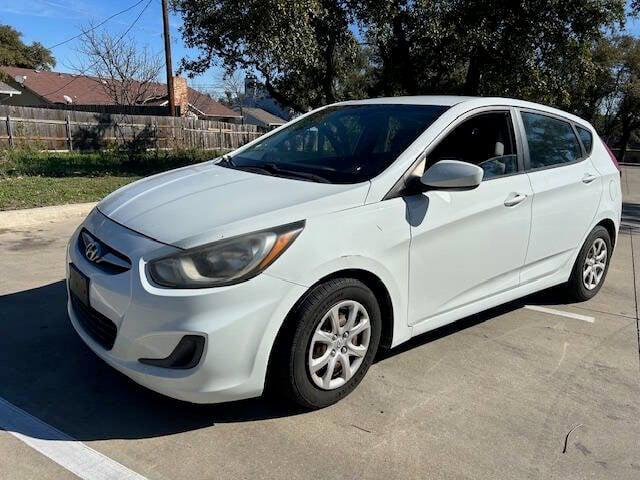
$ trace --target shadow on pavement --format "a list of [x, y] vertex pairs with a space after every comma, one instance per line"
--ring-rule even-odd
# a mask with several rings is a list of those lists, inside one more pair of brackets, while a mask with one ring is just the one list
[[562, 287], [554, 287], [504, 304], [464, 318], [439, 328], [417, 336], [393, 349], [382, 352], [378, 355], [377, 361], [393, 357], [404, 352], [466, 329], [521, 308], [525, 305], [563, 305], [571, 303]]
[[[109, 367], [91, 352], [78, 337], [67, 318], [66, 305], [66, 290], [63, 280], [49, 285], [0, 297], [0, 397], [79, 440], [130, 439], [151, 438], [209, 427], [217, 423], [240, 422], [296, 415], [304, 412], [282, 402], [255, 399], [215, 405], [195, 405], [170, 399], [145, 389]], [[390, 352], [382, 353], [376, 361], [383, 360], [519, 308], [525, 303], [567, 303], [560, 293], [550, 290], [461, 320], [455, 323], [417, 337]]]
[[170, 399], [145, 389], [114, 370], [93, 354], [79, 338], [68, 320], [66, 309], [66, 292], [64, 280], [50, 285], [0, 297], [0, 397], [79, 440], [126, 439], [157, 437], [207, 427], [219, 422], [240, 422], [301, 414], [292, 407], [256, 399], [216, 405], [196, 405]]
[[628, 228], [640, 228], [640, 204], [628, 203], [623, 203], [621, 223]]

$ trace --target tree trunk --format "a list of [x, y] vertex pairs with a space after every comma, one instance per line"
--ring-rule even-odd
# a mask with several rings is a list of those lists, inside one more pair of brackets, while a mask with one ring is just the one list
[[474, 48], [470, 57], [464, 87], [464, 95], [475, 96], [479, 95], [482, 70], [482, 62], [479, 50]]
[[325, 70], [322, 86], [325, 104], [330, 104], [336, 102], [336, 97], [334, 89], [334, 80], [336, 76], [335, 60], [334, 55], [335, 49], [335, 45], [332, 41], [327, 47], [324, 52]]
[[623, 122], [622, 127], [622, 134], [620, 138], [620, 151], [618, 155], [618, 160], [621, 164], [624, 160], [633, 129], [629, 122]]
[[399, 85], [405, 94], [412, 95], [417, 94], [416, 81], [410, 56], [410, 49], [406, 34], [404, 13], [398, 13], [392, 20], [392, 34], [393, 36], [390, 60], [391, 64], [393, 81]]

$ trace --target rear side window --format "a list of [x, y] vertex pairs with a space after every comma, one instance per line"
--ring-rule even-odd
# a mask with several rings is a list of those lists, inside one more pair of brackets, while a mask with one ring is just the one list
[[580, 127], [576, 125], [576, 129], [584, 147], [586, 153], [588, 156], [591, 152], [593, 143], [593, 139], [592, 135], [590, 131], [584, 128]]
[[572, 127], [569, 123], [549, 116], [527, 112], [521, 112], [529, 149], [530, 168], [534, 169], [561, 165], [579, 160], [582, 155], [580, 145]]

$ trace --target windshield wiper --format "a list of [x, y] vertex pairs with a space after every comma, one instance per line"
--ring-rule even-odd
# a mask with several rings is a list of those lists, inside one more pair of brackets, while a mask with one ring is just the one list
[[281, 174], [285, 176], [306, 180], [314, 181], [324, 183], [330, 183], [330, 181], [324, 177], [319, 175], [307, 172], [303, 172], [295, 170], [284, 169], [273, 163], [267, 163], [262, 166], [264, 170], [269, 172], [273, 174]]
[[232, 159], [228, 154], [226, 154], [221, 156], [219, 161], [215, 164], [219, 165], [223, 164], [230, 167], [237, 167], [235, 163]]
[[241, 165], [233, 164], [232, 167], [238, 169], [271, 176], [278, 176], [290, 178], [301, 179], [307, 181], [313, 181], [323, 183], [330, 183], [330, 181], [324, 177], [316, 174], [294, 170], [284, 169], [273, 163], [264, 163], [266, 164], [246, 165]]
[[235, 163], [228, 154], [222, 156], [220, 160], [215, 164], [235, 169], [273, 176], [279, 176], [318, 182], [323, 183], [331, 183], [327, 178], [313, 173], [287, 169], [283, 168], [272, 162], [261, 164], [240, 165]]

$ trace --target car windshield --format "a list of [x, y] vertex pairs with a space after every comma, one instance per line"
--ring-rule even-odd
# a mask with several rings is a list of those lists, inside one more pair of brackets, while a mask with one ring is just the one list
[[270, 175], [320, 182], [349, 184], [369, 180], [383, 171], [422, 133], [449, 107], [429, 105], [373, 104], [330, 107], [312, 114], [273, 135], [266, 138], [231, 158], [226, 157], [219, 165]]

